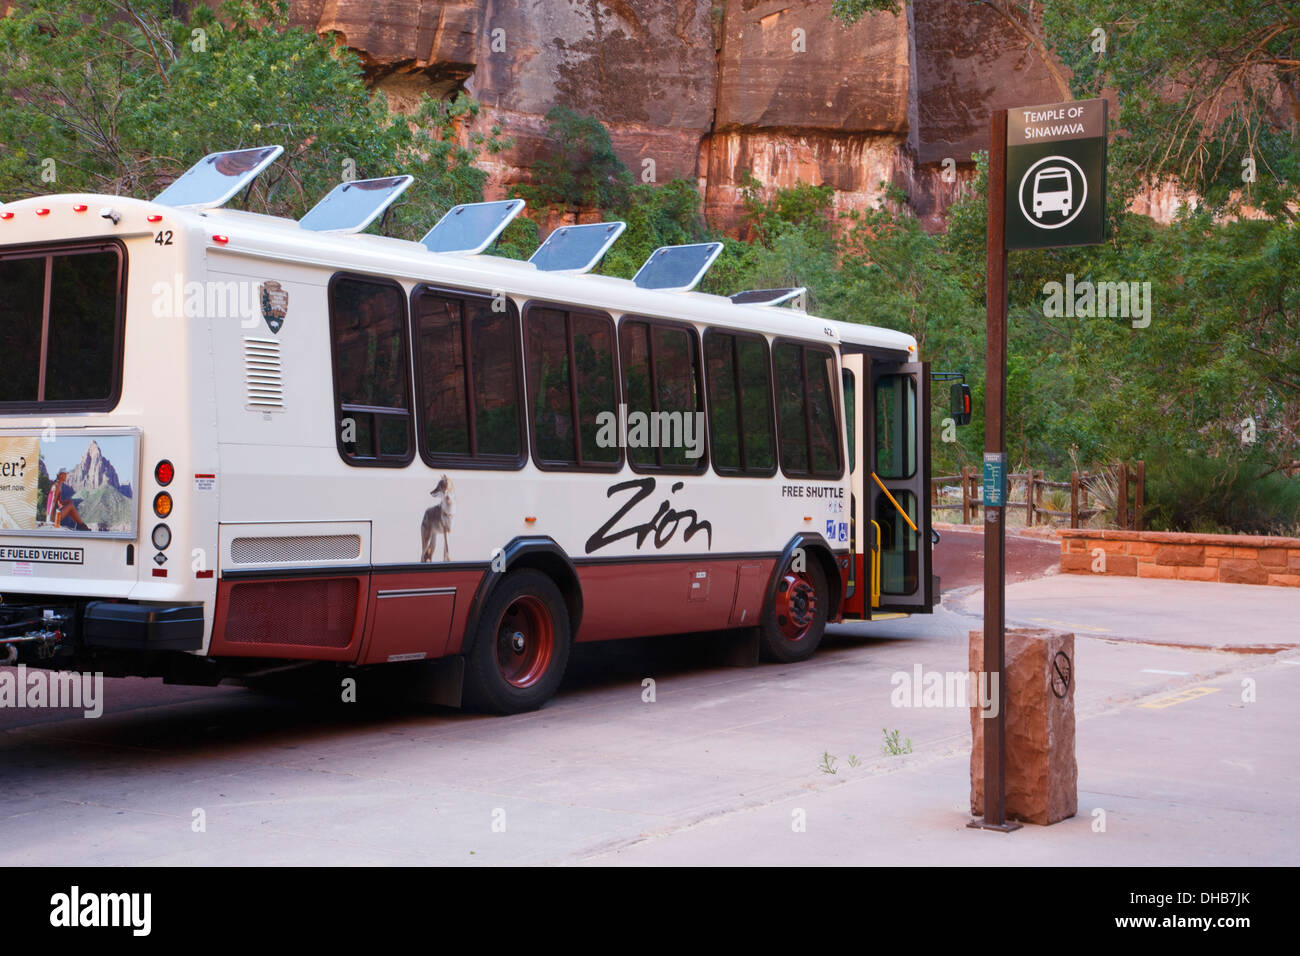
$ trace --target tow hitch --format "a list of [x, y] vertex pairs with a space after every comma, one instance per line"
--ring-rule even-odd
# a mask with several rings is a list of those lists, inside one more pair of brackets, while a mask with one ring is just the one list
[[44, 608], [37, 606], [9, 606], [0, 604], [0, 664], [12, 664], [18, 660], [20, 649], [27, 648], [40, 660], [47, 660], [53, 657], [69, 635], [73, 611], [69, 608]]

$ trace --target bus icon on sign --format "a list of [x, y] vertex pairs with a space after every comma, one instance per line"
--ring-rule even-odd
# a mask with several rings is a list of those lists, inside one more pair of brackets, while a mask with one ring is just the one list
[[1059, 212], [1062, 216], [1068, 216], [1073, 206], [1073, 190], [1069, 169], [1059, 166], [1043, 168], [1035, 174], [1032, 193], [1032, 204], [1035, 217], [1041, 219], [1045, 211]]
[[1078, 163], [1066, 156], [1054, 155], [1040, 159], [1029, 167], [1020, 179], [1018, 190], [1018, 204], [1025, 221], [1038, 229], [1053, 230], [1063, 227], [1076, 219], [1084, 208], [1089, 192], [1087, 178]]

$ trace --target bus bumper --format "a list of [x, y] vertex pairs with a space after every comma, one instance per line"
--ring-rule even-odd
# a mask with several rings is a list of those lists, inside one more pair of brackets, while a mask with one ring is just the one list
[[118, 602], [96, 601], [86, 605], [82, 627], [82, 640], [87, 647], [119, 649], [194, 651], [202, 648], [204, 628], [204, 609], [202, 604], [170, 606], [135, 604]]

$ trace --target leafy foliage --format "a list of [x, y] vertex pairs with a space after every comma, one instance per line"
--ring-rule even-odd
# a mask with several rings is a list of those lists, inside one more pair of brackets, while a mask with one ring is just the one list
[[[1219, 212], [1247, 202], [1273, 216], [1296, 220], [1294, 204], [1300, 196], [1300, 11], [1294, 2], [1261, 3], [1256, 0], [1230, 0], [1209, 4], [1180, 0], [1152, 0], [1137, 7], [1122, 0], [1056, 0], [1044, 7], [1043, 24], [1057, 53], [1073, 73], [1072, 87], [1077, 95], [1098, 96], [1105, 90], [1118, 90], [1119, 112], [1112, 162], [1128, 192], [1152, 182], [1174, 180]], [[1106, 31], [1104, 53], [1094, 39], [1096, 30]], [[1254, 166], [1254, 181], [1247, 181], [1245, 164]]]
[[532, 184], [516, 186], [515, 192], [533, 204], [543, 206], [616, 208], [626, 204], [633, 177], [615, 152], [607, 129], [597, 118], [580, 114], [568, 107], [556, 106], [547, 113], [546, 150], [533, 165]]
[[[480, 199], [486, 175], [472, 163], [480, 149], [495, 150], [504, 145], [494, 131], [484, 134], [470, 129], [479, 107], [465, 97], [450, 103], [426, 98], [410, 117], [391, 113], [384, 98], [365, 89], [357, 57], [324, 39], [287, 25], [287, 4], [279, 0], [225, 3], [221, 19], [205, 6], [196, 6], [188, 23], [173, 15], [173, 5], [165, 0], [87, 0], [77, 3], [19, 3], [0, 23], [0, 177], [8, 197], [79, 191], [149, 198], [207, 152], [275, 143], [286, 147], [280, 161], [254, 184], [249, 209], [298, 218], [343, 177], [363, 178], [409, 172], [417, 178], [402, 203], [415, 212], [400, 217], [392, 232], [414, 238], [452, 204]], [[55, 183], [40, 177], [54, 160]], [[466, 128], [468, 146], [456, 138]]]

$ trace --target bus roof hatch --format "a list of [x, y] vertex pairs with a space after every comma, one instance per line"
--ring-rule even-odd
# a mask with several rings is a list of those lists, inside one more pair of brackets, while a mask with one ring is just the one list
[[622, 221], [612, 221], [559, 227], [553, 231], [529, 259], [540, 271], [561, 271], [577, 274], [587, 273], [595, 266], [626, 228], [626, 223]]
[[806, 287], [748, 290], [736, 293], [729, 297], [732, 302], [738, 304], [754, 304], [772, 306], [777, 306], [787, 302], [791, 303], [792, 307], [801, 311], [805, 311], [805, 295], [807, 291]]
[[283, 153], [283, 146], [269, 146], [211, 153], [193, 165], [155, 197], [154, 202], [173, 207], [204, 209], [221, 207], [246, 186], [271, 163]]
[[361, 232], [392, 204], [415, 180], [409, 175], [363, 180], [351, 180], [338, 185], [303, 216], [299, 223], [302, 228], [320, 232], [347, 234]]
[[487, 249], [526, 205], [523, 199], [511, 199], [458, 205], [449, 210], [420, 241], [429, 251], [437, 253], [478, 254]]
[[641, 288], [662, 291], [689, 291], [695, 287], [720, 253], [723, 247], [722, 242], [711, 242], [660, 247], [653, 252], [633, 278], [635, 285]]

